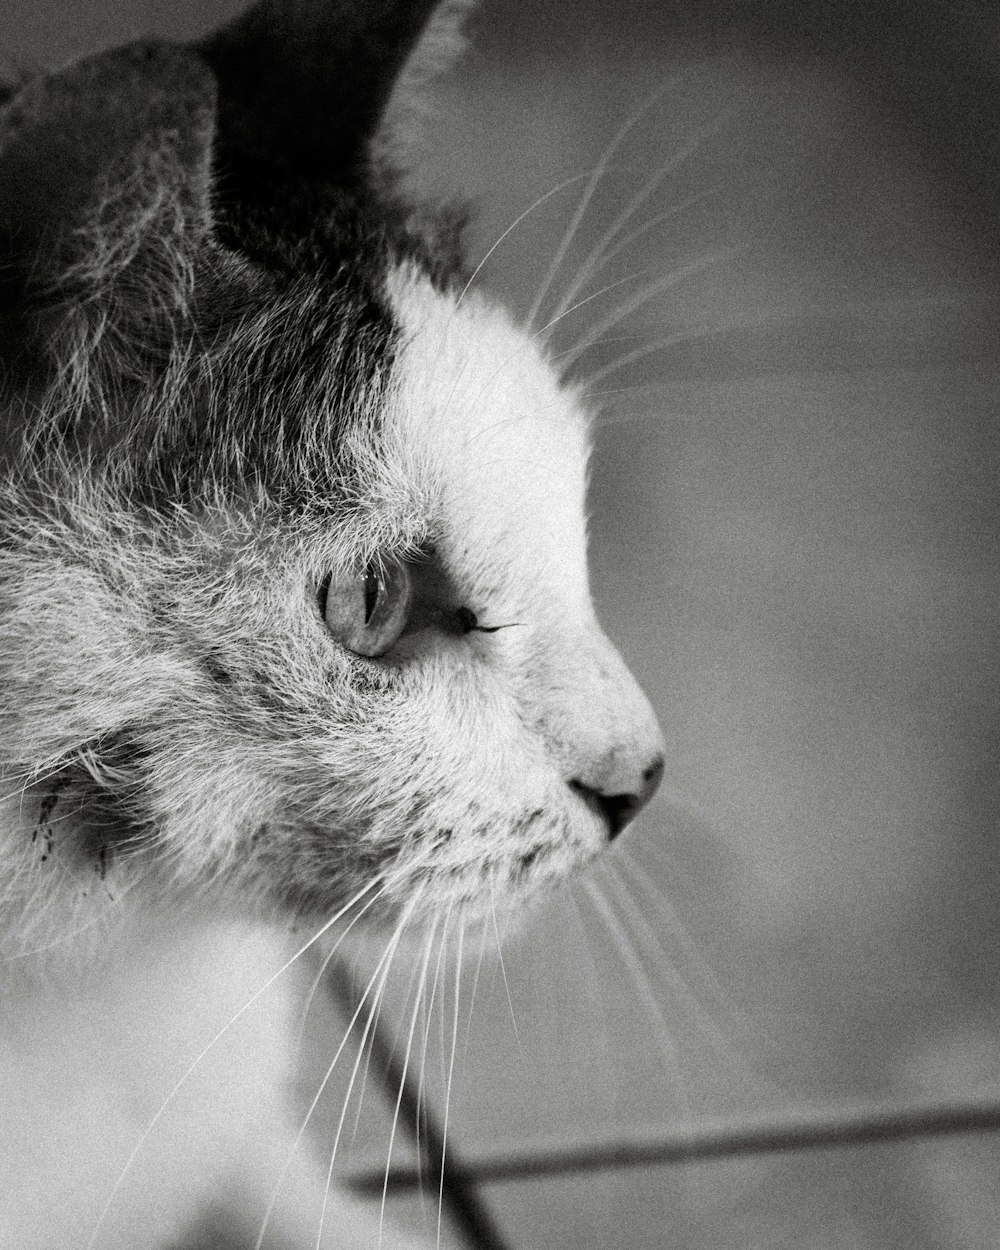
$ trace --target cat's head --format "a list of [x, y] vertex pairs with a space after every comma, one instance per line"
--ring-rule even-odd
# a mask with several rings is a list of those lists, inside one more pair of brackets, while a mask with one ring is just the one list
[[521, 895], [592, 857], [648, 799], [662, 771], [662, 744], [652, 711], [594, 617], [587, 583], [584, 499], [589, 430], [579, 396], [563, 385], [538, 344], [466, 281], [453, 214], [413, 209], [394, 189], [392, 120], [450, 27], [424, 3], [359, 6], [268, 0], [193, 49], [146, 43], [107, 53], [23, 86], [0, 113], [0, 225], [5, 478], [0, 525], [0, 762], [7, 777], [0, 854], [29, 894], [85, 894], [100, 879], [213, 886], [327, 912], [370, 883], [390, 904], [485, 905]]

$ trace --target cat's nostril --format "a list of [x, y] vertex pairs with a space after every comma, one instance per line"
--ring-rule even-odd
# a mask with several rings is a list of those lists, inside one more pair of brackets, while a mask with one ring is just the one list
[[664, 757], [660, 754], [642, 771], [640, 790], [636, 793], [626, 793], [606, 794], [575, 778], [569, 782], [570, 788], [584, 799], [590, 807], [603, 817], [607, 825], [610, 840], [614, 840], [648, 802], [658, 787], [664, 771]]
[[607, 826], [609, 839], [614, 840], [638, 811], [642, 805], [638, 795], [622, 794], [606, 795], [575, 779], [569, 783], [571, 789], [581, 796], [591, 809], [604, 819]]
[[610, 840], [614, 840], [639, 811], [642, 805], [637, 796], [629, 795], [614, 795], [612, 796], [600, 796], [599, 801], [603, 809], [608, 823]]
[[665, 760], [663, 754], [658, 754], [644, 771], [642, 775], [643, 783], [639, 796], [640, 806], [644, 806], [652, 798], [659, 786], [662, 779], [665, 767]]

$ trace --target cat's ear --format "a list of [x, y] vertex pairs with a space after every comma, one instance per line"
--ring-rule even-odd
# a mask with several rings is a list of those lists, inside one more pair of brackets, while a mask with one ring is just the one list
[[474, 0], [262, 0], [197, 46], [212, 68], [219, 83], [219, 165], [224, 185], [237, 194], [260, 185], [308, 180], [343, 185], [364, 181], [386, 161], [397, 159], [407, 142], [401, 133], [416, 111], [413, 104], [429, 80], [448, 64], [461, 47], [460, 26]]
[[165, 309], [184, 298], [191, 258], [209, 229], [211, 148], [214, 120], [214, 84], [207, 68], [189, 51], [156, 44], [137, 44], [93, 57], [28, 85], [0, 112], [0, 305], [8, 320], [54, 307], [84, 309], [124, 300]]

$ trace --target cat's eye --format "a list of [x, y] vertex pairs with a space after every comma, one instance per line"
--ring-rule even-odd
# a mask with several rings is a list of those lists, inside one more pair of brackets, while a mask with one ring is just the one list
[[327, 577], [319, 588], [319, 606], [326, 625], [333, 637], [349, 651], [364, 657], [378, 657], [388, 651], [399, 638], [407, 624], [412, 600], [412, 581], [408, 566], [398, 561], [373, 560], [354, 576], [341, 580]]

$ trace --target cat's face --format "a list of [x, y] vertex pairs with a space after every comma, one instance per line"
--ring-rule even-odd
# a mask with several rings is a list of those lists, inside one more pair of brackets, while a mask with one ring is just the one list
[[[208, 882], [242, 896], [328, 912], [366, 888], [388, 908], [504, 905], [592, 857], [649, 797], [663, 767], [655, 716], [593, 615], [587, 581], [584, 500], [588, 439], [583, 407], [547, 362], [538, 343], [435, 260], [398, 205], [359, 207], [341, 188], [291, 198], [320, 206], [321, 225], [302, 236], [275, 226], [281, 196], [269, 183], [253, 210], [235, 209], [211, 232], [184, 162], [204, 170], [205, 151], [175, 143], [153, 207], [142, 204], [156, 237], [131, 224], [131, 256], [115, 256], [121, 221], [108, 216], [108, 161], [98, 167], [101, 217], [56, 236], [101, 254], [65, 265], [58, 279], [76, 297], [41, 300], [23, 318], [28, 352], [45, 339], [48, 376], [7, 401], [29, 445], [12, 442], [4, 579], [6, 712], [0, 720], [5, 768], [34, 776], [13, 838], [33, 830], [30, 873], [60, 873], [63, 887], [80, 890], [97, 869], [187, 885]], [[26, 130], [36, 151], [65, 109], [120, 75], [177, 74], [172, 54], [141, 52], [54, 90], [58, 107], [24, 104], [0, 153], [17, 174]]]
[[387, 273], [386, 289], [399, 339], [375, 425], [355, 430], [353, 517], [302, 514], [275, 525], [261, 517], [260, 547], [273, 549], [266, 560], [240, 540], [253, 530], [255, 509], [249, 503], [235, 526], [230, 511], [212, 519], [214, 551], [230, 594], [212, 606], [207, 595], [185, 624], [213, 664], [190, 666], [190, 709], [158, 752], [180, 756], [156, 820], [182, 844], [196, 826], [226, 847], [250, 874], [300, 901], [329, 906], [338, 893], [362, 886], [373, 871], [385, 877], [389, 898], [401, 904], [419, 888], [430, 902], [503, 903], [595, 855], [613, 831], [593, 794], [644, 796], [660, 749], [653, 713], [594, 618], [587, 585], [584, 514], [587, 431], [580, 405], [560, 385], [532, 342], [480, 298], [440, 292], [412, 265]]

